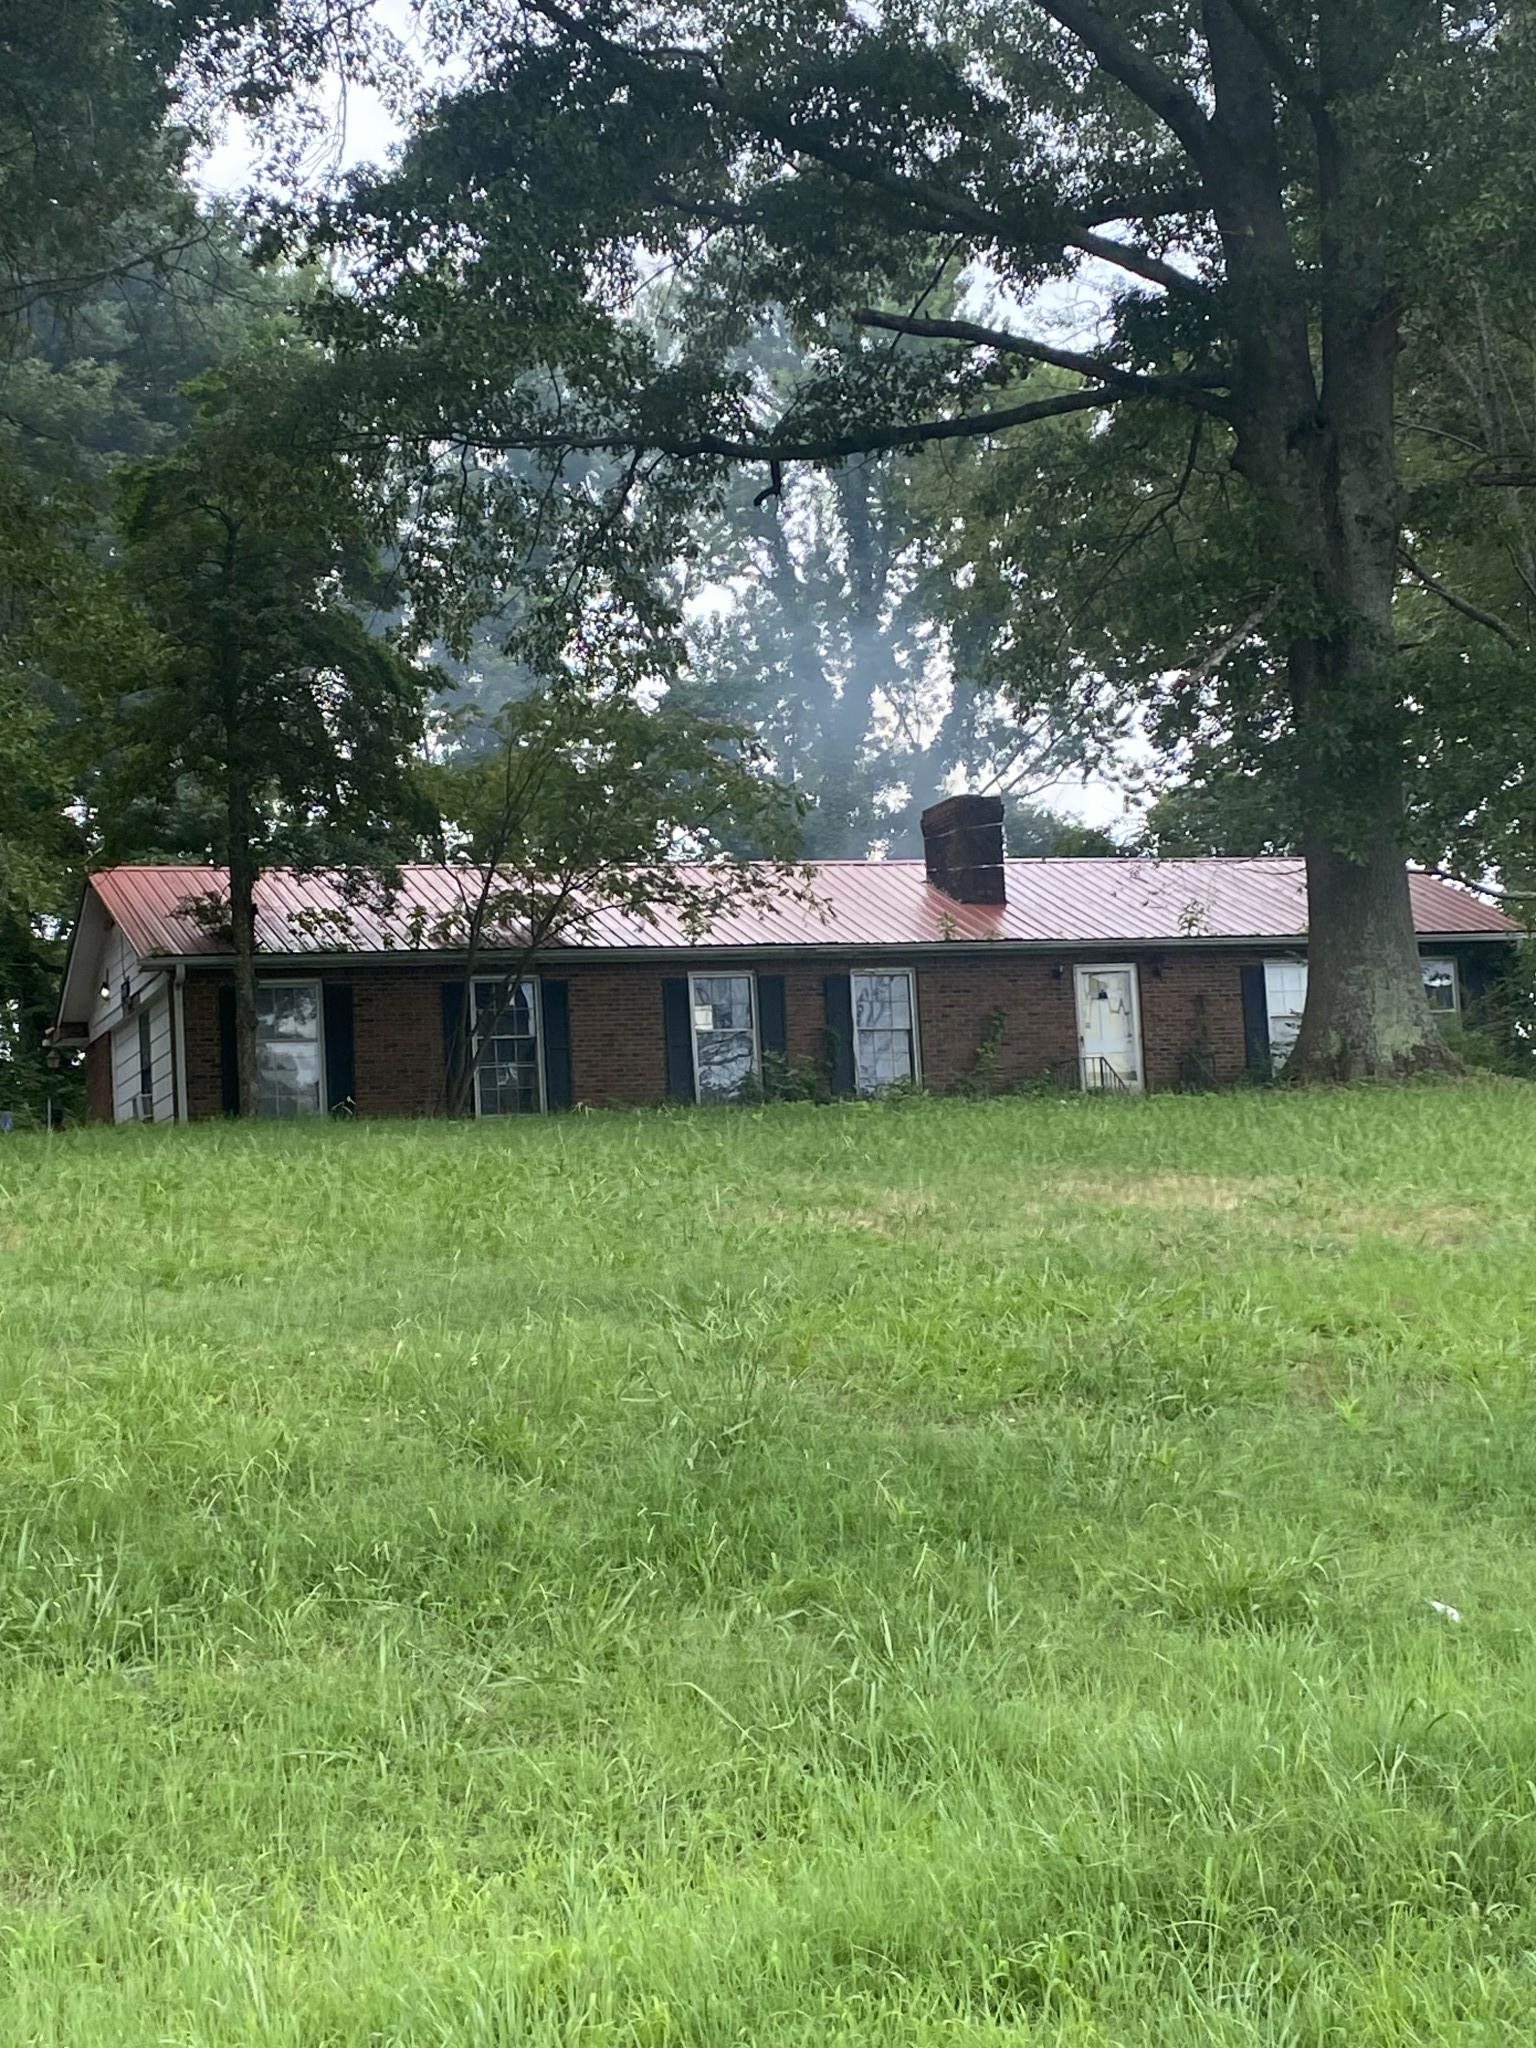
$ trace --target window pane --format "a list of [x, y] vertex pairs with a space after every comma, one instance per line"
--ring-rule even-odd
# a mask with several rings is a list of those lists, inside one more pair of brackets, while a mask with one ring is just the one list
[[1457, 1008], [1457, 988], [1454, 962], [1448, 959], [1422, 959], [1421, 966], [1426, 997], [1432, 1011], [1455, 1012]]
[[477, 982], [475, 986], [475, 1022], [478, 1033], [493, 1029], [497, 1034], [512, 1033], [527, 1036], [533, 1033], [534, 991], [532, 983], [526, 981], [510, 992], [501, 983]]
[[319, 990], [314, 984], [294, 986], [259, 986], [257, 994], [258, 1031], [261, 1037], [287, 1039], [317, 1039], [319, 1030]]
[[857, 1081], [860, 1094], [872, 1094], [897, 1083], [909, 1081], [913, 1078], [910, 1032], [905, 1030], [860, 1030], [858, 1037]]
[[910, 986], [908, 975], [902, 974], [853, 976], [855, 1020], [859, 1029], [895, 1028], [909, 1029], [911, 1022]]
[[320, 1048], [314, 1043], [287, 1042], [263, 1038], [257, 1042], [257, 1081], [258, 1113], [265, 1116], [288, 1117], [319, 1113], [321, 1106]]
[[736, 1095], [754, 1071], [754, 1041], [751, 1031], [699, 1031], [697, 1039], [698, 1084], [700, 1098], [704, 1100], [726, 1100]]
[[752, 1030], [752, 982], [749, 976], [694, 976], [691, 984], [696, 1031], [748, 1031]]

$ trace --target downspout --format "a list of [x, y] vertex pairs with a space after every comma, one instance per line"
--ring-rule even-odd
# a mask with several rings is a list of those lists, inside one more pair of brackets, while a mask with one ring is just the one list
[[186, 1063], [184, 993], [186, 966], [184, 962], [177, 964], [174, 972], [172, 992], [173, 1056], [173, 1069], [175, 1100], [175, 1122], [182, 1124], [189, 1122]]

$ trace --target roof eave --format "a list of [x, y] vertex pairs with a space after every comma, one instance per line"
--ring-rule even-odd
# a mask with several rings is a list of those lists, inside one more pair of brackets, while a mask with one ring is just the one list
[[[90, 1004], [87, 1000], [85, 1022], [66, 1014], [74, 998], [75, 977], [81, 963], [81, 946], [86, 933], [89, 912], [93, 904], [102, 921], [110, 915], [88, 876], [82, 886], [79, 905], [73, 924], [60, 983], [60, 996], [53, 1029], [52, 1042], [58, 1045], [87, 1043]], [[76, 1032], [87, 1034], [77, 1039], [65, 1035]], [[104, 923], [98, 937], [105, 938], [106, 927]]]
[[[1063, 939], [993, 937], [893, 941], [739, 942], [685, 945], [552, 947], [527, 956], [531, 966], [583, 961], [685, 961], [705, 955], [778, 959], [868, 957], [941, 957], [959, 954], [1057, 956], [1095, 952], [1242, 951], [1292, 949], [1307, 944], [1306, 932], [1207, 936], [1085, 936]], [[265, 967], [312, 968], [329, 962], [378, 967], [411, 965], [464, 966], [469, 956], [463, 949], [400, 948], [375, 951], [260, 952], [258, 959]], [[159, 953], [142, 955], [142, 966], [154, 969], [221, 969], [232, 965], [233, 953], [202, 952], [187, 954]], [[1420, 943], [1514, 943], [1519, 932], [1465, 930], [1416, 932]], [[483, 949], [478, 958], [489, 967], [525, 958], [518, 949]]]

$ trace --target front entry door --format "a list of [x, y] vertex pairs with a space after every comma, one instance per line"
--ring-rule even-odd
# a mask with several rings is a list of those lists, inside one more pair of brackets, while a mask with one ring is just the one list
[[1081, 1082], [1084, 1088], [1141, 1091], [1144, 1081], [1136, 967], [1118, 964], [1105, 966], [1081, 966], [1076, 969], [1076, 993]]

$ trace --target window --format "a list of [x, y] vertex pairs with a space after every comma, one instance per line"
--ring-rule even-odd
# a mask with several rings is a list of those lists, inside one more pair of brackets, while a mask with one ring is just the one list
[[1265, 962], [1265, 975], [1271, 1062], [1274, 1072], [1279, 1073], [1288, 1059], [1298, 1035], [1306, 999], [1308, 970], [1306, 961], [1270, 960]]
[[1455, 1015], [1459, 1010], [1459, 991], [1456, 964], [1452, 958], [1426, 958], [1421, 958], [1421, 968], [1426, 997], [1430, 1008], [1437, 1013]]
[[[1275, 1071], [1279, 1071], [1290, 1054], [1298, 1033], [1307, 992], [1307, 963], [1271, 960], [1265, 963], [1271, 1054]], [[1459, 1014], [1459, 986], [1455, 959], [1420, 957], [1424, 989], [1430, 1009], [1440, 1015]]]
[[688, 977], [697, 1098], [701, 1102], [729, 1101], [739, 1094], [758, 1067], [754, 984], [751, 975], [693, 975]]
[[260, 983], [257, 990], [257, 1111], [259, 1116], [284, 1118], [323, 1113], [325, 1107], [323, 1061], [321, 994], [319, 983]]
[[136, 1114], [141, 1121], [153, 1121], [153, 1060], [151, 1022], [148, 1010], [141, 1010], [138, 1019], [139, 1090]]
[[918, 1076], [914, 993], [911, 973], [902, 970], [851, 975], [856, 1089], [860, 1095], [874, 1095], [896, 1083], [917, 1081]]
[[476, 1114], [483, 1116], [540, 1112], [544, 1103], [539, 1038], [539, 1004], [537, 983], [527, 979], [512, 990], [502, 981], [477, 981], [474, 985], [474, 1032], [477, 1049], [475, 1072]]

